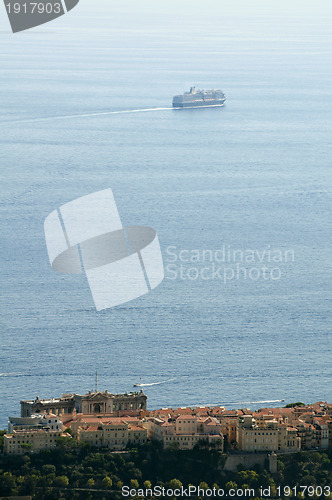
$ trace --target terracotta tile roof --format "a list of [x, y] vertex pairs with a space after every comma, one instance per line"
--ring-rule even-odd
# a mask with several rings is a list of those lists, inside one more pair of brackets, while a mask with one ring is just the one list
[[135, 422], [139, 422], [140, 420], [139, 418], [135, 417], [112, 417], [108, 415], [103, 416], [99, 417], [92, 415], [84, 415], [80, 414], [75, 418], [70, 421], [73, 422], [80, 422], [101, 424], [116, 425], [123, 425], [124, 423]]
[[238, 410], [226, 410], [224, 413], [223, 411], [221, 417], [237, 417], [239, 414]]
[[[29, 429], [14, 429], [12, 433], [12, 435], [29, 434], [36, 434], [40, 433], [44, 434], [57, 433], [61, 433], [63, 432], [59, 429], [39, 429], [31, 428]], [[11, 435], [9, 434], [8, 434], [9, 436]]]
[[68, 420], [70, 421], [63, 422], [63, 425], [64, 429], [66, 428], [70, 428], [72, 422], [74, 422], [74, 420]]
[[129, 430], [130, 431], [141, 431], [143, 432], [147, 430], [143, 428], [136, 425], [130, 425]]
[[195, 412], [194, 411], [193, 409], [188, 407], [189, 408], [180, 408], [173, 410], [173, 413], [179, 415], [191, 415]]
[[154, 410], [149, 412], [150, 417], [151, 416], [156, 415], [167, 415], [167, 416], [173, 413], [173, 410], [171, 409], [160, 409], [158, 410]]
[[197, 418], [197, 416], [195, 415], [181, 415], [177, 417], [176, 420], [196, 420]]
[[315, 418], [314, 420], [314, 424], [317, 424], [322, 426], [322, 425], [326, 426], [327, 424], [327, 422], [322, 418]]
[[222, 415], [223, 413], [227, 413], [226, 409], [220, 408], [214, 408], [212, 409], [211, 409], [209, 413], [213, 415]]
[[98, 426], [94, 425], [87, 425], [89, 426], [83, 427], [82, 426], [80, 430], [84, 432], [94, 432], [98, 431]]

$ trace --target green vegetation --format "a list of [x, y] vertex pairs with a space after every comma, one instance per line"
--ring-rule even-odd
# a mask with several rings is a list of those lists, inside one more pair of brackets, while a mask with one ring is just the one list
[[4, 452], [3, 451], [4, 438], [3, 436], [8, 432], [5, 430], [0, 430], [0, 453]]
[[289, 408], [300, 407], [304, 407], [305, 405], [305, 404], [301, 402], [297, 402], [295, 403], [291, 403], [287, 404], [284, 408]]
[[[216, 450], [209, 451], [201, 445], [192, 450], [162, 449], [159, 442], [150, 442], [143, 446], [123, 452], [112, 452], [106, 449], [98, 449], [86, 444], [78, 445], [73, 439], [60, 440], [56, 449], [43, 451], [38, 454], [26, 454], [22, 456], [0, 455], [0, 496], [19, 495], [32, 495], [33, 499], [46, 500], [66, 499], [71, 500], [118, 500], [122, 499], [121, 490], [123, 484], [132, 488], [150, 488], [157, 485], [170, 488], [187, 487], [190, 483], [204, 488], [247, 488], [270, 487], [273, 494], [275, 487], [307, 485], [314, 486], [332, 485], [332, 450], [317, 452], [301, 452], [296, 454], [278, 455], [278, 473], [272, 474], [256, 466], [251, 470], [239, 470], [235, 472], [226, 472], [222, 470], [226, 460], [226, 455]], [[319, 497], [309, 496], [314, 499]]]

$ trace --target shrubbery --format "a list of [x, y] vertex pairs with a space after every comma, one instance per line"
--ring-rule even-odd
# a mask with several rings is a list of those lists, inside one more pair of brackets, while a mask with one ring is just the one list
[[124, 453], [115, 453], [105, 449], [97, 449], [85, 444], [79, 445], [73, 441], [70, 447], [68, 443], [60, 440], [57, 449], [43, 451], [38, 454], [20, 456], [4, 455], [0, 456], [0, 496], [19, 495], [32, 495], [34, 499], [47, 500], [66, 499], [71, 500], [122, 499], [121, 490], [123, 484], [135, 488], [150, 488], [157, 485], [168, 487], [188, 486], [188, 484], [200, 485], [203, 489], [216, 487], [223, 488], [245, 488], [270, 487], [273, 492], [276, 486], [291, 486], [307, 485], [315, 486], [332, 485], [332, 450], [324, 452], [303, 452], [278, 456], [278, 473], [273, 475], [257, 466], [248, 471], [242, 470], [232, 473], [222, 471], [225, 461], [225, 455], [216, 450], [209, 451], [203, 447], [185, 451], [175, 449], [163, 450], [159, 442], [151, 442]]

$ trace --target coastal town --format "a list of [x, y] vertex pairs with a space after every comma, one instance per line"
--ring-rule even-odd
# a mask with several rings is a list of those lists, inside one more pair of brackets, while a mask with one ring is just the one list
[[128, 448], [143, 445], [150, 440], [160, 441], [165, 448], [188, 450], [199, 444], [231, 454], [283, 453], [296, 452], [303, 450], [324, 450], [332, 446], [332, 404], [325, 402], [318, 402], [311, 404], [295, 403], [282, 408], [262, 408], [256, 411], [248, 409], [229, 410], [224, 407], [197, 407], [165, 408], [154, 410], [147, 410], [147, 396], [141, 391], [122, 394], [113, 394], [107, 391], [89, 391], [86, 395], [64, 394], [59, 398], [27, 400], [21, 401], [21, 416], [9, 416], [8, 429], [4, 437], [4, 453], [11, 455], [20, 455], [55, 448], [60, 438], [73, 439], [80, 443], [89, 443], [92, 447], [105, 448], [114, 451], [122, 451]]

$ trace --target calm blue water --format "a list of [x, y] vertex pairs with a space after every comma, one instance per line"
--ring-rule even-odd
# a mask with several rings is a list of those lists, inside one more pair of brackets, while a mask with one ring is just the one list
[[[114, 392], [131, 391], [134, 382], [151, 383], [174, 379], [165, 384], [145, 387], [150, 407], [252, 402], [281, 399], [309, 402], [332, 399], [331, 376], [330, 290], [331, 204], [332, 70], [331, 66], [332, 30], [328, 19], [230, 18], [221, 13], [193, 15], [180, 22], [171, 15], [141, 15], [136, 24], [125, 15], [99, 11], [94, 15], [86, 4], [69, 15], [39, 29], [16, 35], [9, 33], [7, 19], [1, 18], [1, 209], [1, 307], [0, 424], [4, 428], [8, 415], [18, 414], [20, 398], [59, 396], [64, 392], [84, 393], [94, 387], [94, 372], [98, 370], [100, 388]], [[277, 263], [281, 279], [254, 280], [242, 278], [229, 280], [170, 279], [170, 274], [154, 292], [122, 306], [96, 314], [85, 276], [60, 275], [50, 269], [42, 227], [46, 216], [65, 202], [111, 186], [124, 224], [150, 225], [158, 231], [166, 266], [169, 258], [167, 247], [215, 251], [220, 248], [293, 251], [293, 261]], [[221, 87], [227, 95], [227, 105], [222, 109], [174, 110], [56, 119], [51, 117], [169, 106], [172, 96], [195, 84], [203, 88]], [[277, 265], [265, 262], [270, 269]]]

